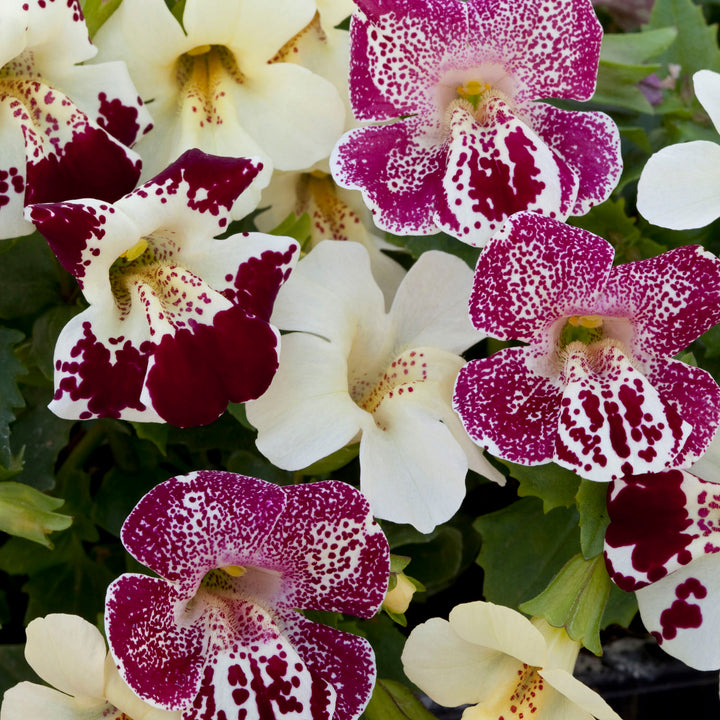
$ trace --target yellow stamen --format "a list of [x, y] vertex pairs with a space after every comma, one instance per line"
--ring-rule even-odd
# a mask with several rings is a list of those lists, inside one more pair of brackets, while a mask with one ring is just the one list
[[205, 45], [200, 45], [195, 47], [190, 50], [188, 50], [186, 54], [190, 56], [196, 56], [208, 53], [211, 49], [211, 45], [207, 44], [203, 44]]
[[228, 565], [230, 566], [224, 566], [218, 569], [222, 570], [232, 577], [240, 577], [244, 575], [247, 571], [246, 567], [240, 566]]
[[590, 329], [601, 327], [603, 324], [603, 318], [598, 315], [581, 315], [579, 316], [570, 316], [568, 319], [569, 324], [575, 327], [582, 327]]
[[476, 97], [490, 90], [492, 86], [488, 83], [481, 82], [476, 80], [469, 80], [462, 85], [457, 87], [456, 90], [459, 96], [465, 99], [469, 99], [472, 97]]
[[128, 249], [122, 253], [121, 253], [120, 257], [124, 257], [130, 262], [131, 262], [139, 257], [146, 251], [148, 247], [148, 243], [145, 238], [141, 238], [138, 242]]

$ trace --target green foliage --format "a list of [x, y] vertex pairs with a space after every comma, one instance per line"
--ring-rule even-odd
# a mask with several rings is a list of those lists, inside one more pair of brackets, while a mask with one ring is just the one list
[[573, 505], [580, 481], [576, 474], [553, 463], [531, 467], [515, 464], [508, 461], [501, 461], [510, 471], [511, 476], [519, 481], [518, 496], [523, 497], [532, 496], [542, 499], [545, 514], [556, 507], [569, 507]]
[[605, 531], [609, 523], [606, 500], [608, 489], [608, 484], [582, 479], [577, 495], [577, 505], [579, 513], [580, 537], [582, 552], [585, 559], [589, 560], [603, 551]]
[[64, 504], [64, 500], [48, 496], [26, 485], [14, 482], [1, 482], [0, 487], [0, 529], [8, 534], [25, 538], [51, 548], [52, 544], [47, 537], [50, 532], [67, 529], [72, 523], [72, 517], [53, 512]]
[[426, 541], [409, 545], [403, 545], [397, 548], [399, 554], [407, 555], [412, 558], [412, 573], [425, 587], [428, 593], [433, 593], [444, 587], [455, 578], [461, 569], [462, 560], [463, 534], [456, 528], [448, 525], [438, 526], [433, 533], [428, 536]]
[[587, 561], [579, 553], [568, 561], [543, 592], [520, 606], [520, 610], [531, 615], [544, 618], [555, 627], [564, 627], [571, 638], [581, 643], [587, 648], [597, 655], [602, 654], [599, 632], [601, 620], [609, 594], [611, 582], [607, 573], [602, 555], [598, 555]]
[[288, 236], [297, 240], [301, 248], [305, 249], [310, 239], [312, 226], [309, 214], [307, 212], [298, 217], [294, 213], [290, 213], [270, 234], [281, 236]]
[[102, 25], [119, 6], [122, 0], [82, 0], [81, 5], [91, 39]]
[[328, 456], [299, 471], [300, 475], [313, 476], [327, 474], [339, 469], [343, 467], [356, 458], [359, 454], [360, 442], [343, 447]]
[[0, 328], [0, 467], [10, 469], [13, 459], [11, 455], [9, 426], [15, 417], [13, 410], [24, 406], [25, 402], [17, 384], [17, 378], [25, 374], [25, 369], [14, 355], [13, 348], [23, 337], [22, 333], [4, 328]]
[[443, 233], [427, 236], [398, 236], [385, 232], [385, 240], [393, 245], [406, 249], [414, 259], [419, 258], [421, 254], [429, 250], [439, 250], [458, 256], [468, 264], [471, 268], [475, 268], [481, 250], [471, 246]]
[[0, 697], [4, 692], [20, 682], [26, 681], [31, 682], [38, 682], [38, 678], [27, 663], [24, 656], [24, 645], [19, 644], [17, 645], [0, 645]]
[[524, 498], [501, 510], [479, 517], [474, 526], [482, 537], [482, 548], [477, 560], [485, 573], [483, 593], [488, 601], [514, 608], [542, 591], [567, 560], [579, 551], [578, 514], [576, 510], [558, 507], [545, 514], [540, 501], [535, 498]]
[[409, 689], [400, 683], [391, 680], [379, 678], [375, 686], [372, 697], [362, 717], [366, 720], [436, 720], [435, 716], [431, 714]]

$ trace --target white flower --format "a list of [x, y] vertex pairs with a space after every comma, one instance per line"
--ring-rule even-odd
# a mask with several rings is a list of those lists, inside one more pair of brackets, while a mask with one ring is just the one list
[[63, 614], [53, 614], [34, 620], [28, 625], [25, 655], [28, 663], [38, 675], [56, 689], [29, 682], [22, 682], [6, 691], [0, 713], [0, 720], [128, 720], [179, 720], [180, 712], [169, 712], [152, 707], [135, 696], [120, 677], [111, 656], [107, 653], [104, 640], [98, 629], [78, 616]]
[[136, 146], [144, 161], [144, 177], [152, 176], [188, 148], [197, 147], [209, 153], [230, 156], [251, 156], [261, 158], [266, 170], [265, 183], [273, 167], [284, 170], [305, 169], [329, 154], [343, 127], [344, 109], [336, 89], [327, 80], [296, 64], [273, 61], [279, 50], [311, 22], [316, 11], [315, 0], [187, 0], [181, 26], [162, 0], [125, 0], [94, 37], [101, 59], [125, 59], [142, 97], [152, 101], [151, 108], [156, 128]]
[[358, 242], [322, 242], [301, 261], [277, 297], [272, 321], [282, 329], [299, 331], [283, 337], [279, 370], [266, 394], [247, 405], [248, 420], [259, 429], [257, 447], [271, 462], [285, 469], [301, 469], [359, 439], [360, 483], [375, 516], [401, 523], [409, 523], [426, 533], [455, 514], [465, 494], [465, 476], [469, 467], [499, 482], [504, 482], [466, 435], [450, 404], [456, 375], [465, 362], [458, 354], [483, 338], [470, 325], [467, 308], [472, 272], [459, 258], [440, 252], [425, 252], [402, 281], [387, 315], [382, 293], [372, 277], [367, 253]]
[[599, 695], [572, 676], [572, 671], [581, 645], [569, 637], [564, 629], [551, 627], [544, 619], [535, 618], [532, 622], [516, 611], [509, 608], [484, 602], [473, 602], [456, 606], [450, 613], [449, 622], [436, 617], [414, 629], [407, 640], [402, 657], [405, 672], [409, 679], [441, 705], [450, 706], [473, 704], [463, 712], [463, 720], [489, 720], [493, 718], [539, 720], [620, 720], [618, 716]]
[[[643, 169], [638, 186], [637, 206], [640, 213], [651, 223], [676, 230], [702, 227], [720, 217], [720, 145], [709, 141], [699, 140], [665, 147], [651, 157]], [[707, 70], [701, 70], [693, 75], [694, 88], [697, 98], [708, 114], [716, 129], [720, 131], [720, 74]]]

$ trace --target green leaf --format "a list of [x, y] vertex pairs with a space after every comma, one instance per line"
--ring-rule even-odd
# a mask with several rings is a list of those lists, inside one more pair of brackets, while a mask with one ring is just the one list
[[89, 35], [91, 39], [102, 25], [118, 7], [122, 0], [82, 0], [81, 3], [87, 26]]
[[12, 347], [18, 343], [23, 337], [21, 332], [5, 328], [0, 328], [0, 466], [10, 469], [13, 459], [10, 446], [10, 432], [9, 425], [16, 418], [12, 408], [20, 408], [25, 405], [25, 401], [17, 386], [17, 378], [26, 372], [24, 367], [15, 357]]
[[457, 256], [464, 260], [470, 267], [475, 268], [481, 250], [458, 241], [449, 235], [442, 233], [426, 236], [398, 236], [385, 232], [385, 240], [391, 244], [406, 249], [414, 259], [418, 259], [423, 253], [429, 250], [441, 250]]
[[244, 403], [232, 403], [228, 403], [227, 412], [239, 422], [242, 426], [251, 431], [256, 432], [256, 430], [247, 419], [245, 405]]
[[38, 682], [38, 677], [32, 670], [25, 659], [24, 653], [25, 647], [24, 643], [16, 645], [0, 645], [0, 697], [9, 689], [21, 681]]
[[53, 358], [57, 339], [62, 329], [82, 308], [76, 305], [60, 305], [50, 309], [38, 317], [33, 326], [31, 343], [28, 357], [41, 371], [47, 379], [52, 380], [54, 375]]
[[609, 523], [606, 500], [608, 488], [608, 484], [582, 479], [577, 495], [577, 503], [579, 515], [580, 533], [580, 539], [583, 557], [588, 560], [603, 552], [605, 531]]
[[153, 423], [131, 422], [132, 425], [139, 439], [151, 442], [161, 452], [163, 456], [167, 456], [167, 443], [169, 431], [169, 425], [162, 423]]
[[67, 529], [72, 523], [72, 517], [53, 512], [66, 502], [62, 499], [48, 496], [26, 485], [14, 482], [0, 483], [0, 529], [11, 535], [22, 537], [52, 548], [52, 544], [47, 537], [47, 533]]
[[544, 617], [553, 627], [564, 627], [571, 638], [581, 643], [587, 648], [597, 655], [602, 654], [599, 632], [600, 623], [609, 595], [611, 583], [605, 567], [603, 556], [599, 555], [590, 560], [585, 560], [579, 553], [568, 561], [543, 592], [520, 606], [521, 611], [537, 617]]
[[291, 213], [274, 229], [269, 233], [278, 236], [288, 236], [297, 240], [301, 248], [305, 248], [310, 239], [312, 226], [310, 215], [306, 212], [299, 217]]
[[571, 507], [574, 503], [579, 484], [579, 477], [574, 473], [553, 463], [531, 467], [515, 464], [508, 461], [500, 461], [509, 469], [511, 476], [519, 481], [518, 496], [523, 497], [532, 496], [542, 499], [545, 514], [556, 507]]
[[634, 592], [626, 592], [617, 587], [615, 584], [611, 584], [610, 593], [600, 625], [601, 630], [612, 624], [627, 628], [637, 613], [638, 607], [636, 596]]
[[578, 515], [576, 509], [556, 508], [545, 515], [540, 501], [535, 498], [524, 498], [501, 510], [479, 517], [473, 526], [481, 534], [483, 543], [477, 562], [485, 571], [483, 593], [488, 601], [514, 608], [543, 590], [568, 559], [579, 551]]
[[678, 33], [676, 27], [662, 27], [657, 29], [634, 33], [607, 34], [603, 35], [600, 57], [601, 61], [627, 65], [636, 65], [644, 63], [652, 59], [656, 58], [670, 47], [677, 37]]
[[676, 42], [661, 56], [664, 64], [675, 63], [680, 65], [684, 74], [691, 75], [698, 70], [705, 69], [720, 71], [720, 51], [717, 44], [717, 25], [708, 26], [706, 22], [701, 8], [690, 0], [655, 0], [647, 29], [675, 27], [678, 33]]
[[344, 621], [339, 625], [339, 629], [363, 636], [370, 642], [375, 652], [378, 676], [395, 680], [399, 682], [406, 682], [407, 678], [404, 673], [401, 660], [401, 655], [405, 644], [406, 638], [395, 623], [382, 612], [371, 619], [364, 621], [354, 619]]
[[359, 442], [341, 448], [328, 456], [299, 471], [300, 475], [312, 476], [325, 474], [333, 472], [338, 469], [343, 467], [353, 460], [358, 456], [360, 443]]
[[54, 256], [43, 237], [36, 233], [20, 240], [9, 250], [3, 254], [0, 266], [0, 318], [14, 318], [36, 313], [48, 305], [62, 303], [58, 273], [58, 266]]
[[398, 553], [412, 557], [412, 573], [426, 588], [428, 592], [435, 592], [457, 576], [461, 568], [463, 540], [462, 533], [457, 529], [447, 525], [437, 527], [435, 536], [430, 540], [420, 544], [404, 546]]
[[430, 713], [408, 688], [400, 683], [386, 679], [378, 679], [375, 686], [372, 697], [363, 715], [366, 720], [436, 720], [435, 716]]
[[279, 485], [288, 485], [293, 484], [294, 480], [293, 473], [277, 468], [269, 462], [256, 454], [246, 450], [237, 450], [230, 455], [227, 461], [226, 466], [228, 471], [259, 478], [273, 483]]
[[601, 60], [598, 73], [596, 89], [591, 101], [598, 104], [610, 105], [642, 113], [650, 114], [655, 113], [653, 107], [638, 87], [638, 83], [660, 67], [656, 65], [622, 65]]

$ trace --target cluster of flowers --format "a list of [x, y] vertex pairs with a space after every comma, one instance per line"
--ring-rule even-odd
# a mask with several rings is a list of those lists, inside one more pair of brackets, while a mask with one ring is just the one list
[[[564, 222], [609, 198], [622, 170], [618, 129], [605, 113], [563, 110], [540, 99], [588, 100], [594, 92], [602, 30], [589, 0], [540, 3], [527, 0], [263, 0], [186, 0], [181, 25], [163, 0], [123, 0], [90, 43], [77, 0], [9, 0], [0, 5], [0, 108], [0, 222], [4, 238], [40, 231], [89, 304], [62, 331], [55, 351], [53, 412], [67, 419], [115, 418], [188, 427], [214, 422], [232, 402], [244, 404], [262, 454], [281, 469], [301, 470], [351, 445], [360, 457], [360, 491], [336, 480], [284, 487], [227, 472], [205, 471], [170, 479], [146, 494], [124, 523], [121, 540], [132, 556], [159, 576], [123, 574], [108, 589], [105, 618], [110, 655], [97, 631], [68, 616], [51, 616], [28, 627], [27, 659], [61, 694], [24, 683], [6, 693], [1, 720], [38, 716], [63, 717], [356, 719], [372, 696], [376, 668], [368, 641], [310, 621], [298, 609], [373, 617], [387, 595], [389, 546], [373, 517], [411, 525], [425, 534], [452, 517], [463, 502], [468, 467], [500, 484], [505, 479], [481, 452], [527, 466], [554, 462], [591, 481], [610, 483], [606, 556], [611, 577], [622, 589], [637, 590], [643, 619], [665, 649], [697, 668], [720, 668], [720, 653], [708, 628], [720, 624], [715, 556], [720, 549], [720, 490], [684, 471], [705, 454], [720, 424], [720, 389], [709, 373], [672, 358], [720, 320], [720, 260], [698, 246], [681, 247], [651, 259], [613, 267], [614, 250], [607, 241]], [[435, 619], [413, 630], [402, 656], [408, 678], [443, 704], [480, 703], [466, 717], [618, 717], [603, 701], [571, 676], [580, 644], [541, 618], [530, 621], [509, 609], [480, 602], [456, 607], [448, 622]], [[474, 273], [454, 255], [426, 251], [408, 272], [386, 256], [355, 190], [359, 190], [377, 228], [401, 235], [445, 233], [482, 250]], [[659, 194], [656, 179], [676, 157], [662, 156], [641, 181], [640, 208], [665, 225], [698, 218], [682, 176], [672, 200], [685, 203], [684, 215]], [[269, 204], [256, 223], [269, 231], [289, 212], [311, 217], [310, 244], [280, 234], [227, 232], [232, 223]], [[467, 363], [460, 354], [487, 337], [525, 343]], [[43, 649], [50, 643], [71, 648], [81, 675], [71, 679]], [[716, 74], [700, 74], [695, 80], [699, 98], [718, 98]], [[352, 11], [350, 33], [335, 28]], [[717, 173], [714, 154], [696, 152]]]

